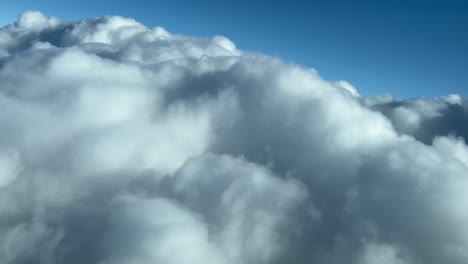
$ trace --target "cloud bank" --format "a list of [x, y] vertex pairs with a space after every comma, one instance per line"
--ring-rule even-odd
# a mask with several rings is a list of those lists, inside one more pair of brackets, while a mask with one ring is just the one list
[[348, 82], [330, 82], [321, 78], [315, 70], [285, 63], [270, 56], [238, 50], [233, 42], [222, 36], [205, 39], [174, 35], [159, 27], [150, 29], [132, 19], [120, 17], [100, 17], [69, 23], [34, 12], [24, 12], [16, 23], [0, 28], [0, 262], [8, 264], [39, 263], [56, 264], [63, 263], [134, 264], [149, 263], [278, 264], [282, 263], [353, 264], [467, 264], [468, 259], [468, 147], [464, 141], [468, 135], [468, 100], [459, 96], [399, 100], [389, 95], [372, 98], [361, 97]]

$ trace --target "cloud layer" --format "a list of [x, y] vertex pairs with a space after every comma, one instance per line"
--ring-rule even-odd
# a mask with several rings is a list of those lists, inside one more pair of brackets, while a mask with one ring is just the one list
[[348, 82], [330, 82], [321, 78], [315, 70], [285, 63], [276, 58], [238, 50], [233, 42], [222, 36], [205, 39], [174, 35], [159, 27], [150, 29], [131, 19], [120, 17], [93, 18], [67, 24], [37, 12], [24, 12], [15, 23], [0, 29], [0, 262], [9, 264], [36, 263], [52, 264], [67, 263], [132, 264], [149, 263], [278, 264], [282, 263], [353, 264], [468, 264], [468, 148], [464, 141], [468, 136], [468, 100], [454, 94], [445, 98], [400, 100], [389, 95], [372, 98], [361, 97]]

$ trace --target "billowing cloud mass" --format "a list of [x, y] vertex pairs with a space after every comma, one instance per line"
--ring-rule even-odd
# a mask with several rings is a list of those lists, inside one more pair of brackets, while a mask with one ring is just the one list
[[371, 98], [363, 97], [347, 82], [330, 82], [321, 78], [315, 70], [285, 63], [270, 56], [238, 50], [233, 42], [222, 35], [207, 39], [174, 35], [159, 27], [150, 29], [132, 19], [117, 17], [92, 18], [69, 24], [37, 12], [24, 12], [15, 23], [0, 29], [0, 263], [11, 264], [35, 263], [50, 264], [143, 264], [147, 263], [186, 264], [200, 263], [215, 264], [342, 264], [468, 264], [468, 147], [464, 141], [468, 136], [468, 100], [455, 94], [444, 98], [400, 100], [389, 95]]

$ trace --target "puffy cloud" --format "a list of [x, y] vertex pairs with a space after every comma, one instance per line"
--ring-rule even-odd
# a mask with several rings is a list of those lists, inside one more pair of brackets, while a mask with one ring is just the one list
[[390, 119], [394, 127], [399, 133], [412, 135], [418, 140], [430, 145], [434, 137], [439, 136], [453, 135], [468, 139], [468, 125], [467, 127], [468, 116], [467, 112], [468, 106], [468, 100], [457, 95], [450, 95], [442, 98], [422, 98], [401, 100], [390, 97], [365, 98], [363, 101], [365, 105], [382, 113]]
[[216, 245], [209, 242], [207, 228], [200, 218], [172, 201], [160, 198], [139, 200], [132, 199], [119, 206], [111, 213], [107, 227], [109, 231], [103, 237], [103, 253], [109, 256], [101, 263], [191, 263], [196, 262], [219, 263], [225, 263], [223, 256], [216, 250]]
[[390, 95], [371, 98], [362, 97], [352, 85], [344, 81], [330, 82], [323, 79], [315, 70], [289, 64], [265, 55], [238, 50], [233, 42], [222, 36], [204, 39], [172, 34], [159, 27], [150, 29], [132, 19], [117, 17], [93, 18], [71, 23], [48, 17], [38, 12], [24, 12], [14, 24], [0, 28], [0, 263], [90, 263], [113, 264], [150, 263], [183, 263], [250, 264], [309, 263], [460, 264], [468, 262], [468, 209], [468, 194], [467, 100], [457, 95], [441, 98], [397, 99]]
[[28, 11], [21, 14], [16, 24], [17, 27], [21, 29], [30, 30], [42, 30], [46, 28], [56, 26], [59, 22], [59, 20], [55, 17], [49, 18], [37, 11]]

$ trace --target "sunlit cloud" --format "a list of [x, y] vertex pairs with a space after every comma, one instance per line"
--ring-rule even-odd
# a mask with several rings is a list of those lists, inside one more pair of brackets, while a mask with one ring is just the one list
[[316, 70], [286, 63], [268, 55], [241, 51], [227, 37], [196, 38], [173, 34], [160, 27], [150, 29], [132, 19], [120, 17], [99, 17], [70, 23], [35, 12], [24, 12], [14, 24], [0, 28], [0, 263], [89, 263], [112, 264], [152, 263], [275, 264], [285, 263], [426, 264], [468, 264], [468, 148], [464, 141], [468, 135], [468, 100], [457, 95], [435, 98], [401, 100], [389, 95], [370, 98], [360, 96], [357, 89], [345, 81], [332, 82], [323, 79]]

